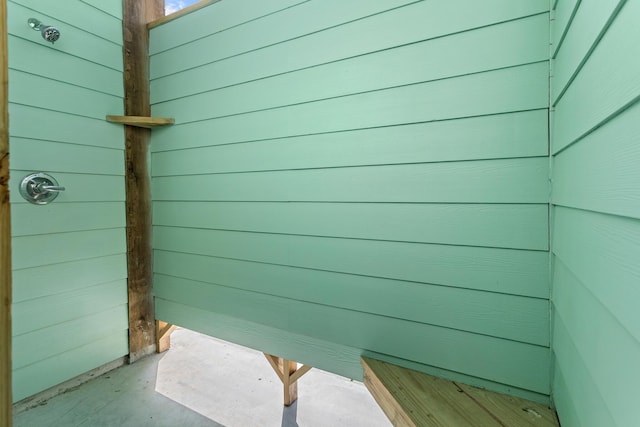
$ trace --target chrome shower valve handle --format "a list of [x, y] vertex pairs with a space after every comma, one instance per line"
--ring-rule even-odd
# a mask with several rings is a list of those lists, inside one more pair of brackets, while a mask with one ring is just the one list
[[42, 173], [34, 173], [24, 177], [21, 182], [20, 187], [20, 193], [23, 197], [26, 200], [33, 204], [45, 205], [53, 201], [57, 197], [59, 193], [65, 190], [65, 187], [59, 186], [57, 180], [48, 174]]

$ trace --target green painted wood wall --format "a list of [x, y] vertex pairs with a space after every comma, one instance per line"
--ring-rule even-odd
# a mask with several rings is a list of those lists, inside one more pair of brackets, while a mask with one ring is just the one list
[[[105, 114], [123, 114], [121, 1], [84, 1], [8, 0], [10, 125], [13, 246], [13, 397], [18, 401], [127, 354], [127, 310], [124, 197], [124, 135], [122, 127], [105, 122]], [[27, 203], [18, 192], [19, 181], [25, 175], [39, 171], [50, 173], [67, 189], [51, 205], [38, 206]], [[51, 46], [26, 24], [30, 16], [58, 27], [62, 34], [60, 40]]]
[[219, 2], [153, 29], [150, 36], [152, 109], [155, 116], [176, 117], [176, 126], [154, 130], [152, 144], [155, 291], [157, 318], [354, 378], [361, 377], [359, 355], [366, 353], [422, 370], [546, 402], [550, 393], [549, 350], [548, 134], [549, 10], [548, 0], [434, 1], [386, 0], [320, 1], [282, 0], [274, 1], [236, 0]]
[[640, 61], [638, 53], [640, 1], [575, 1], [560, 0], [553, 12], [551, 102], [553, 107], [552, 146], [552, 183], [553, 223], [552, 243], [553, 289], [553, 398], [563, 427], [634, 426], [639, 424], [637, 385], [640, 381], [640, 263], [640, 97]]

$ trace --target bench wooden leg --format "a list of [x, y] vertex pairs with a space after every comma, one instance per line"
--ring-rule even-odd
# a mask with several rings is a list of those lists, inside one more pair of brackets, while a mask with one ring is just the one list
[[299, 368], [297, 362], [264, 353], [264, 355], [282, 382], [284, 390], [284, 406], [290, 406], [297, 398], [297, 380], [312, 368], [312, 366], [304, 365]]
[[161, 353], [167, 351], [170, 347], [170, 339], [171, 333], [175, 330], [176, 326], [166, 322], [156, 320], [156, 352]]

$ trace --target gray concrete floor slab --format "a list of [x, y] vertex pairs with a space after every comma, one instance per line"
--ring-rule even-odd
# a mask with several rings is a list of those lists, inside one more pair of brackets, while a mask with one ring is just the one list
[[372, 427], [391, 425], [362, 383], [357, 382], [313, 368], [298, 381], [298, 401], [288, 408], [283, 406], [282, 384], [262, 354], [256, 351], [183, 329], [177, 329], [172, 335], [171, 349], [165, 353], [149, 357], [132, 365], [123, 366], [49, 400], [44, 404], [16, 415], [14, 419], [14, 427], [113, 427], [179, 426], [208, 427], [224, 426], [229, 427], [323, 427], [327, 426]]

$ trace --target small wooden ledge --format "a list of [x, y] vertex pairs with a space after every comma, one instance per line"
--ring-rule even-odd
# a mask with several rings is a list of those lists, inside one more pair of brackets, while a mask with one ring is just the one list
[[361, 361], [364, 369], [364, 383], [394, 426], [428, 427], [441, 426], [471, 427], [475, 426], [492, 427], [516, 426], [521, 427], [559, 427], [555, 412], [543, 405], [518, 398], [435, 377], [377, 360], [363, 357]]
[[173, 118], [161, 118], [138, 116], [121, 116], [107, 115], [106, 118], [107, 122], [118, 123], [133, 126], [147, 128], [152, 128], [160, 126], [174, 125], [175, 121]]

